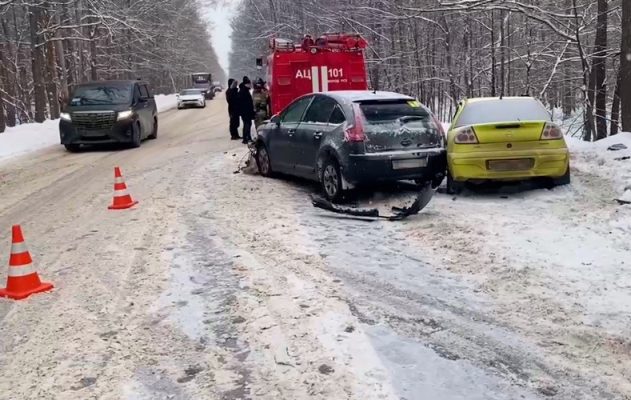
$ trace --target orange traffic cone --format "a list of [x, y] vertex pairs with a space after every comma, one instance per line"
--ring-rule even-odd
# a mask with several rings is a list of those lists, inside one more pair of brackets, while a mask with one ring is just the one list
[[12, 227], [12, 244], [8, 275], [6, 288], [0, 288], [0, 297], [7, 297], [16, 300], [23, 299], [33, 294], [50, 290], [54, 286], [50, 283], [41, 282], [37, 273], [33, 267], [32, 259], [25, 243], [20, 225], [16, 225]]
[[112, 210], [116, 210], [127, 209], [132, 207], [138, 203], [138, 201], [134, 201], [127, 191], [127, 187], [122, 176], [121, 172], [119, 167], [115, 167], [115, 175], [114, 192], [113, 203], [108, 208]]

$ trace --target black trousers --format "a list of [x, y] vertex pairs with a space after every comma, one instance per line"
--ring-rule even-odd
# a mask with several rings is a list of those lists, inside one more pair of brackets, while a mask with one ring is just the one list
[[243, 138], [243, 143], [247, 143], [251, 141], [252, 140], [251, 135], [252, 119], [250, 118], [242, 117], [243, 127], [243, 132], [242, 136]]
[[240, 123], [240, 118], [238, 115], [232, 114], [231, 113], [230, 118], [229, 127], [231, 138], [238, 138], [239, 134], [238, 130]]

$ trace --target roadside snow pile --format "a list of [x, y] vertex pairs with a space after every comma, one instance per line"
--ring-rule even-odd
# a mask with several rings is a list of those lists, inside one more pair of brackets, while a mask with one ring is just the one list
[[42, 123], [31, 123], [9, 128], [3, 133], [0, 133], [0, 161], [59, 143], [59, 132], [58, 128], [59, 120], [47, 120]]
[[158, 112], [163, 112], [177, 107], [177, 98], [176, 94], [172, 94], [166, 95], [158, 94], [160, 95], [155, 95], [155, 99], [157, 107]]
[[[631, 186], [631, 132], [625, 132], [594, 142], [586, 142], [577, 138], [565, 137], [572, 156], [572, 166], [585, 173], [599, 176], [613, 181], [616, 185], [615, 190], [622, 195], [622, 194], [627, 187]], [[619, 150], [608, 150], [613, 148]], [[614, 146], [620, 144], [624, 146]]]

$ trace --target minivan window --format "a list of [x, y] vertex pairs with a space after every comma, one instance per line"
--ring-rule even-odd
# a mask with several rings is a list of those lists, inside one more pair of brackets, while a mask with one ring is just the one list
[[139, 86], [140, 90], [141, 98], [147, 99], [149, 98], [149, 94], [147, 89], [145, 85], [141, 85]]
[[142, 97], [140, 90], [138, 85], [135, 85], [134, 88], [134, 96], [136, 100], [140, 100]]
[[372, 124], [389, 123], [399, 120], [413, 120], [417, 121], [429, 119], [429, 114], [425, 108], [416, 100], [404, 100], [369, 102], [364, 102], [360, 103], [361, 110], [367, 122]]
[[523, 97], [525, 98], [508, 98], [487, 100], [466, 104], [454, 126], [459, 127], [480, 124], [521, 121], [551, 121], [551, 116], [541, 103], [533, 98]]
[[113, 85], [91, 86], [79, 86], [74, 89], [71, 99], [71, 105], [75, 106], [86, 105], [108, 105], [129, 104], [131, 99], [131, 86], [111, 86]]
[[285, 123], [295, 123], [300, 122], [300, 120], [303, 115], [305, 110], [309, 104], [312, 98], [313, 97], [309, 96], [300, 99], [288, 107], [281, 120]]
[[328, 97], [322, 96], [317, 96], [309, 108], [304, 118], [304, 122], [313, 123], [329, 123], [329, 118], [334, 108], [337, 104], [334, 100]]

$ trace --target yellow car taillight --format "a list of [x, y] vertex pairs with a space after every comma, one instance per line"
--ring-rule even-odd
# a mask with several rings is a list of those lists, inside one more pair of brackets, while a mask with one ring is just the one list
[[469, 126], [466, 127], [462, 127], [455, 130], [454, 143], [459, 144], [477, 144], [479, 143], [473, 127]]
[[561, 130], [556, 124], [552, 123], [546, 123], [543, 130], [541, 135], [540, 140], [557, 140], [563, 138], [563, 134]]

